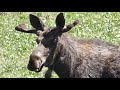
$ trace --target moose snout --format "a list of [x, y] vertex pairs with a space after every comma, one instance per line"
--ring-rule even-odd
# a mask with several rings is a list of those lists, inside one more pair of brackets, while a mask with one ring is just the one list
[[40, 72], [41, 71], [43, 66], [45, 65], [40, 62], [41, 61], [35, 60], [30, 60], [27, 66], [27, 69], [30, 71]]
[[39, 49], [34, 49], [34, 50], [30, 56], [29, 58], [29, 62], [27, 66], [28, 70], [38, 72], [40, 72], [42, 69], [46, 60], [45, 53], [44, 54], [45, 50], [43, 52], [41, 48], [41, 51], [37, 50]]

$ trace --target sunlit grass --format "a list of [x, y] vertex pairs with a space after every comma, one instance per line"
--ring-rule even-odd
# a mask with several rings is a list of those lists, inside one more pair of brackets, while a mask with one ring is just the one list
[[[48, 68], [43, 68], [42, 72], [38, 73], [28, 71], [26, 67], [29, 59], [29, 56], [33, 48], [37, 46], [36, 41], [35, 43], [36, 36], [32, 34], [21, 33], [14, 30], [15, 26], [21, 23], [26, 23], [26, 26], [27, 24], [30, 29], [31, 27], [29, 20], [29, 17], [28, 17], [30, 13], [34, 14], [40, 17], [43, 21], [47, 27], [55, 26], [55, 20], [54, 22], [56, 15], [60, 12], [1, 12], [0, 15], [0, 77], [3, 78], [44, 78], [44, 75], [47, 69]], [[113, 43], [117, 45], [120, 45], [120, 13], [118, 12], [66, 12], [64, 13], [66, 20], [66, 25], [70, 23], [72, 23], [77, 19], [78, 19], [80, 20], [80, 24], [74, 28], [69, 33], [78, 38], [97, 38]], [[56, 78], [57, 76], [53, 71], [52, 78]]]

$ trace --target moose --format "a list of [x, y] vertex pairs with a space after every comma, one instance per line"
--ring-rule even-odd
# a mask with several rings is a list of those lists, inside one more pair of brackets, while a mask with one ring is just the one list
[[16, 30], [21, 32], [28, 33], [36, 34], [38, 36], [36, 40], [36, 41], [38, 45], [36, 48], [34, 48], [29, 58], [29, 62], [27, 66], [28, 70], [32, 71], [39, 72], [42, 70], [43, 66], [48, 67], [50, 71], [55, 71], [57, 75], [61, 78], [120, 78], [120, 47], [111, 43], [98, 39], [77, 39], [69, 34], [68, 31], [72, 30], [72, 28], [78, 24], [79, 24], [79, 21], [77, 20], [71, 24], [67, 25], [64, 29], [65, 23], [65, 19], [63, 13], [59, 13], [57, 16], [55, 21], [56, 27], [50, 28], [46, 28], [41, 19], [38, 17], [32, 14], [29, 15], [31, 26], [32, 24], [33, 29], [27, 29], [25, 24], [21, 24], [15, 27]]

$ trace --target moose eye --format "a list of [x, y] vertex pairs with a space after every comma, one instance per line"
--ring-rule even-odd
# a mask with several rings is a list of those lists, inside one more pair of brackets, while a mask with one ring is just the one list
[[44, 53], [45, 58], [46, 57], [49, 56], [50, 51], [48, 51]]
[[36, 39], [37, 44], [39, 44], [41, 42], [42, 38], [40, 38], [40, 37]]
[[37, 44], [39, 44], [40, 40], [36, 39]]

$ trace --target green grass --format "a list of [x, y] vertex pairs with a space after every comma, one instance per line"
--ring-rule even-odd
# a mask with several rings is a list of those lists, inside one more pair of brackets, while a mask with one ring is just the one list
[[[29, 56], [31, 53], [33, 48], [37, 46], [36, 41], [35, 43], [36, 36], [32, 34], [21, 33], [14, 30], [15, 26], [21, 23], [25, 23], [27, 24], [29, 28], [31, 28], [29, 20], [29, 14], [34, 14], [40, 17], [43, 21], [47, 27], [54, 26], [55, 26], [55, 20], [54, 22], [56, 15], [60, 12], [0, 12], [0, 77], [3, 78], [44, 78], [44, 75], [47, 69], [47, 68], [44, 67], [42, 71], [43, 72], [37, 73], [29, 71], [28, 71], [26, 67], [29, 60]], [[74, 22], [74, 20], [79, 19], [81, 23], [72, 30], [69, 33], [76, 37], [81, 38], [97, 38], [113, 43], [117, 45], [120, 45], [120, 13], [118, 12], [65, 12], [66, 24], [66, 25], [70, 23]], [[53, 71], [52, 78], [56, 78], [58, 77]]]

